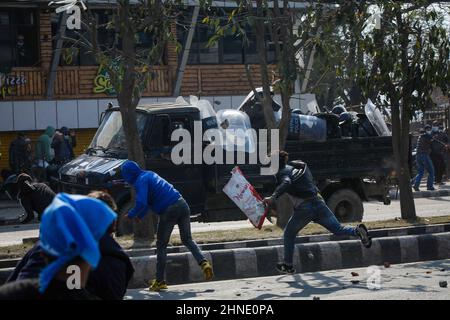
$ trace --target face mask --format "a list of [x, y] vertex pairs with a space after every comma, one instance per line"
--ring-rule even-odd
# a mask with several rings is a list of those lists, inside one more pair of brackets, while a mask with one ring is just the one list
[[438, 132], [439, 128], [437, 127], [432, 127], [432, 132]]

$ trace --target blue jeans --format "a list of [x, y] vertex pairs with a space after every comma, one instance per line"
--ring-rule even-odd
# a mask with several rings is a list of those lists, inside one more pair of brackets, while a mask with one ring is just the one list
[[427, 186], [427, 189], [431, 189], [433, 188], [434, 178], [434, 167], [431, 159], [429, 155], [430, 154], [422, 153], [418, 153], [416, 156], [417, 167], [418, 175], [415, 177], [414, 182], [414, 186], [415, 188], [419, 188], [422, 179], [424, 175], [425, 169], [428, 173]]
[[356, 229], [355, 227], [345, 226], [345, 227], [341, 225], [331, 210], [329, 209], [324, 201], [320, 199], [304, 202], [294, 209], [294, 213], [288, 222], [284, 232], [284, 260], [286, 264], [291, 265], [293, 264], [293, 257], [295, 245], [295, 241], [298, 233], [308, 224], [312, 222], [319, 224], [327, 229], [335, 235], [342, 235], [357, 236]]
[[178, 225], [181, 241], [190, 251], [199, 264], [205, 259], [198, 246], [193, 240], [192, 237], [190, 223], [190, 208], [184, 199], [180, 198], [176, 203], [168, 207], [159, 217], [157, 233], [157, 255], [156, 278], [159, 282], [165, 280], [165, 271], [167, 255], [167, 246], [171, 236], [174, 226]]

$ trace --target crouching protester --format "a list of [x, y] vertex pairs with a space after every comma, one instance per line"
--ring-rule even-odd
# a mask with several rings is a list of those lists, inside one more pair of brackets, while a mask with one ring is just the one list
[[206, 280], [212, 280], [213, 276], [213, 270], [211, 264], [207, 261], [197, 245], [192, 238], [190, 224], [190, 209], [186, 201], [181, 195], [172, 185], [155, 173], [151, 171], [143, 171], [134, 161], [126, 161], [121, 168], [122, 176], [126, 182], [134, 186], [136, 193], [136, 206], [126, 215], [130, 218], [137, 218], [138, 220], [144, 217], [150, 210], [159, 216], [159, 220], [157, 230], [157, 256], [156, 279], [151, 282], [149, 290], [154, 291], [158, 291], [167, 289], [167, 285], [165, 279], [165, 272], [167, 253], [167, 246], [172, 232], [175, 225], [178, 225], [182, 242], [191, 252], [201, 268]]
[[34, 213], [37, 212], [39, 222], [44, 211], [53, 200], [56, 195], [50, 187], [43, 183], [33, 183], [31, 176], [23, 173], [17, 177], [18, 194], [17, 197], [20, 203], [25, 211], [23, 221], [25, 223], [32, 221], [34, 218]]
[[[90, 272], [86, 287], [87, 291], [104, 300], [121, 300], [125, 295], [128, 284], [133, 275], [134, 270], [129, 257], [115, 240], [112, 236], [116, 226], [116, 219], [100, 239], [99, 244], [101, 259], [96, 269]], [[46, 267], [46, 262], [43, 256], [45, 252], [39, 240], [33, 248], [28, 251], [18, 264], [6, 282], [13, 282], [19, 280], [38, 278], [40, 273]], [[116, 212], [117, 208], [115, 201], [108, 193], [100, 191], [94, 191], [87, 195], [92, 198], [101, 200]]]
[[271, 197], [264, 198], [264, 203], [269, 206], [272, 206], [275, 200], [285, 193], [289, 195], [294, 205], [294, 212], [287, 224], [284, 231], [284, 262], [278, 263], [276, 267], [279, 272], [287, 274], [294, 274], [295, 270], [293, 266], [293, 256], [297, 234], [308, 224], [312, 222], [318, 223], [336, 235], [345, 235], [359, 237], [365, 247], [369, 248], [372, 242], [367, 229], [362, 223], [356, 227], [343, 226], [339, 223], [332, 211], [328, 208], [313, 180], [313, 177], [307, 165], [300, 161], [295, 161], [292, 166], [288, 164], [288, 153], [283, 151], [278, 152], [280, 166], [277, 176], [278, 185]]
[[39, 278], [15, 281], [0, 287], [0, 300], [20, 300], [24, 299], [39, 300], [90, 300], [99, 298], [85, 290], [90, 272], [98, 266], [101, 256], [98, 243], [113, 223], [117, 216], [109, 207], [99, 200], [83, 196], [73, 196], [62, 193], [56, 196], [52, 203], [45, 211], [43, 215], [40, 230], [40, 241], [46, 266], [39, 274]]

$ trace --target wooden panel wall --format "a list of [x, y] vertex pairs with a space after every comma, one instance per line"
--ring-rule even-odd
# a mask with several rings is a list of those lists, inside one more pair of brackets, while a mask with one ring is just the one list
[[[205, 96], [234, 95], [246, 94], [251, 90], [246, 74], [244, 65], [188, 65], [182, 83], [182, 95], [188, 95], [192, 94]], [[39, 39], [40, 65], [32, 68], [13, 68], [12, 74], [24, 74], [27, 79], [27, 83], [17, 87], [13, 95], [7, 97], [3, 100], [28, 100], [45, 99], [47, 80], [53, 52], [51, 28], [51, 10], [41, 10], [39, 14]], [[58, 67], [54, 89], [53, 99], [93, 99], [110, 97], [106, 94], [93, 93], [94, 82], [99, 66], [71, 66], [69, 67]], [[178, 56], [176, 52], [174, 43], [168, 43], [166, 53], [167, 66], [154, 66], [155, 77], [146, 84], [143, 97], [171, 96], [178, 66]], [[252, 68], [253, 80], [256, 86], [260, 84], [259, 67], [255, 64]], [[176, 33], [176, 26], [174, 25], [172, 31]]]

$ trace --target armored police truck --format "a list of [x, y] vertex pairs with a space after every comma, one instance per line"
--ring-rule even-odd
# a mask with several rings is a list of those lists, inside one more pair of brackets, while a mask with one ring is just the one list
[[[207, 164], [204, 160], [175, 164], [170, 156], [171, 151], [179, 143], [170, 139], [174, 130], [183, 129], [194, 137], [198, 121], [202, 121], [201, 131], [213, 127], [220, 131], [232, 128], [250, 129], [256, 123], [250, 109], [252, 97], [248, 97], [240, 110], [222, 110], [216, 114], [208, 102], [195, 100], [188, 102], [179, 98], [175, 103], [159, 103], [151, 105], [139, 105], [136, 111], [137, 125], [145, 154], [145, 169], [156, 172], [176, 187], [188, 202], [194, 219], [205, 222], [238, 220], [246, 217], [222, 191], [231, 176], [231, 171], [237, 163], [219, 163]], [[323, 196], [340, 221], [361, 221], [363, 217], [363, 201], [375, 200], [390, 204], [388, 193], [393, 165], [392, 137], [386, 134], [376, 134], [377, 120], [363, 124], [371, 127], [373, 134], [364, 136], [356, 134], [350, 137], [334, 136], [336, 119], [330, 120], [329, 114], [293, 117], [289, 137], [284, 149], [290, 154], [290, 160], [301, 159], [309, 165]], [[94, 189], [107, 190], [115, 199], [121, 213], [125, 213], [133, 206], [130, 187], [121, 179], [120, 166], [127, 158], [126, 142], [119, 107], [109, 107], [102, 116], [100, 125], [89, 147], [84, 154], [61, 167], [58, 174], [60, 191], [71, 193], [85, 194]], [[261, 165], [259, 161], [255, 164], [238, 164], [241, 170], [249, 181], [262, 195], [269, 195], [275, 187], [275, 175], [261, 175]], [[245, 145], [245, 153], [257, 152], [260, 145], [257, 137], [248, 134], [240, 143]], [[199, 148], [205, 148], [215, 141], [202, 141]], [[223, 152], [237, 152], [236, 148], [230, 148], [223, 147]], [[198, 150], [191, 149], [193, 160]]]

